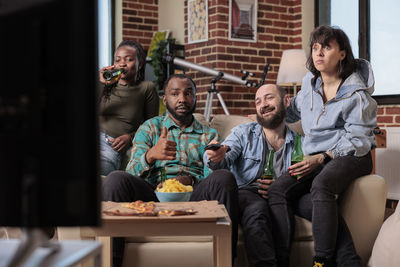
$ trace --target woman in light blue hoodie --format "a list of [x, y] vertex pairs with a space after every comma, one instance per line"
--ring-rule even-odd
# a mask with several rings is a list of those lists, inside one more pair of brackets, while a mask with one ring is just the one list
[[[327, 26], [320, 26], [311, 33], [310, 44], [310, 55], [307, 62], [307, 66], [310, 71], [303, 79], [301, 92], [291, 99], [291, 104], [287, 114], [287, 122], [293, 122], [301, 119], [304, 135], [302, 146], [304, 155], [309, 155], [301, 162], [290, 166], [288, 172], [277, 179], [275, 183], [269, 188], [269, 202], [274, 219], [273, 224], [276, 229], [276, 247], [279, 266], [289, 266], [289, 255], [294, 223], [293, 211], [298, 203], [297, 200], [306, 193], [311, 192], [312, 210], [312, 227], [315, 249], [314, 266], [334, 266], [334, 258], [338, 224], [338, 209], [336, 197], [346, 190], [349, 185], [358, 177], [369, 174], [372, 169], [372, 162], [370, 150], [375, 147], [375, 138], [372, 130], [376, 125], [377, 104], [371, 96], [374, 84], [373, 72], [369, 63], [361, 59], [354, 59], [349, 40], [345, 33], [340, 29]], [[357, 255], [350, 262], [342, 263], [338, 259], [336, 265], [359, 266], [361, 261]], [[354, 246], [350, 239], [349, 245]]]

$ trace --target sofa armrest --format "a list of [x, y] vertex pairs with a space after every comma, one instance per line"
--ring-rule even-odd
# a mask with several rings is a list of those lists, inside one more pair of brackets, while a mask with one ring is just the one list
[[352, 235], [355, 247], [360, 257], [362, 258], [363, 266], [365, 266], [371, 254], [373, 245], [383, 221], [387, 194], [386, 182], [383, 178], [377, 175], [367, 175], [357, 179], [353, 182], [342, 196], [341, 205], [342, 214]]

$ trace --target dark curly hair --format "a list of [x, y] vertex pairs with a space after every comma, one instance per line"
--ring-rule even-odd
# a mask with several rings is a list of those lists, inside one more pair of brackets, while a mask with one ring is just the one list
[[338, 76], [343, 79], [347, 78], [351, 74], [356, 71], [357, 65], [353, 55], [352, 50], [349, 39], [342, 29], [337, 27], [333, 27], [324, 25], [318, 27], [311, 32], [310, 39], [310, 54], [307, 60], [307, 67], [315, 76], [319, 76], [320, 72], [315, 68], [312, 57], [312, 49], [314, 44], [318, 43], [324, 46], [328, 45], [333, 39], [338, 43], [340, 50], [344, 50], [346, 54], [345, 58], [340, 62], [341, 66], [338, 72]]
[[[114, 59], [116, 54], [116, 53], [119, 48], [125, 46], [129, 46], [135, 48], [136, 52], [136, 60], [137, 64], [136, 71], [134, 79], [133, 84], [134, 85], [140, 84], [144, 80], [145, 76], [146, 58], [146, 54], [141, 44], [131, 40], [125, 40], [120, 43], [116, 49], [114, 55]], [[103, 98], [108, 99], [110, 96], [112, 91], [117, 85], [117, 83], [116, 83], [109, 85], [105, 85], [102, 95]]]

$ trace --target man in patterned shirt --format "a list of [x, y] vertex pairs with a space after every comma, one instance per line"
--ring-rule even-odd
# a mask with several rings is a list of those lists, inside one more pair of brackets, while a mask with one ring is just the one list
[[[132, 202], [137, 200], [150, 201], [158, 201], [154, 191], [161, 180], [161, 169], [165, 170], [167, 178], [175, 178], [184, 184], [195, 186], [190, 201], [211, 200], [216, 200], [225, 206], [232, 221], [232, 256], [235, 256], [237, 237], [238, 200], [236, 180], [231, 172], [223, 169], [214, 171], [209, 175], [209, 169], [203, 164], [203, 155], [206, 147], [211, 141], [220, 139], [216, 130], [200, 124], [193, 115], [196, 105], [196, 88], [194, 82], [186, 75], [179, 74], [170, 76], [164, 86], [164, 94], [163, 101], [168, 111], [165, 116], [158, 116], [148, 120], [141, 125], [137, 131], [134, 139], [130, 162], [125, 171], [114, 171], [107, 176], [104, 185], [104, 194], [103, 199], [107, 201], [124, 202]], [[114, 238], [113, 266], [121, 266], [124, 247], [124, 238]]]

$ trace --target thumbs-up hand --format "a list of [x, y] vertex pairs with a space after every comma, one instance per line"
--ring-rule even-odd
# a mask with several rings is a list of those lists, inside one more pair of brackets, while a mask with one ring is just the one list
[[176, 157], [176, 142], [167, 139], [167, 134], [168, 132], [166, 127], [161, 128], [161, 134], [155, 146], [150, 149], [146, 154], [146, 161], [151, 165], [153, 165], [156, 160], [174, 160]]

